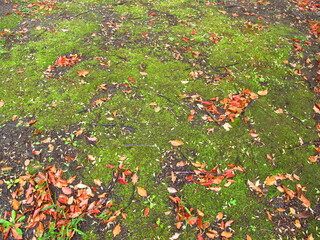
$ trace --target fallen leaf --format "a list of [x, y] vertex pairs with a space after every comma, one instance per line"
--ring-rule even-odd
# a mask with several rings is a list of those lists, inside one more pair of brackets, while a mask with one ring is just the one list
[[87, 70], [82, 70], [77, 72], [78, 74], [78, 76], [82, 77], [86, 77], [86, 75], [87, 75], [91, 72]]
[[3, 107], [5, 104], [3, 100], [1, 100], [0, 103], [0, 107]]
[[102, 186], [101, 185], [103, 182], [99, 179], [94, 179], [94, 183], [98, 186]]
[[62, 187], [62, 189], [61, 189], [64, 194], [68, 195], [72, 194], [72, 189], [68, 187]]
[[113, 232], [113, 237], [115, 237], [120, 234], [121, 230], [121, 228], [120, 223], [117, 225], [116, 225], [112, 232]]
[[138, 194], [142, 197], [147, 197], [148, 196], [147, 192], [144, 188], [140, 187], [137, 187]]
[[118, 177], [118, 181], [123, 184], [126, 185], [129, 183], [127, 182], [126, 182], [124, 178]]
[[269, 186], [274, 185], [276, 185], [276, 178], [273, 176], [269, 176], [271, 177], [267, 177], [265, 180], [265, 184]]
[[135, 184], [138, 182], [139, 178], [137, 174], [135, 172], [131, 178], [132, 183]]
[[96, 137], [87, 137], [87, 140], [91, 142], [97, 142], [98, 140], [98, 138]]
[[148, 208], [145, 208], [143, 215], [143, 217], [147, 216], [149, 214], [150, 208], [146, 207]]
[[247, 234], [246, 235], [246, 240], [252, 240], [251, 236]]
[[171, 140], [168, 142], [170, 142], [172, 146], [180, 146], [184, 144], [182, 141], [178, 140]]
[[154, 109], [154, 110], [156, 113], [160, 111], [161, 109], [161, 107], [160, 106], [156, 106]]
[[232, 237], [233, 233], [231, 232], [223, 231], [221, 234], [222, 238], [223, 237], [229, 238]]
[[20, 207], [21, 203], [17, 200], [15, 199], [13, 199], [12, 202], [12, 207], [16, 212]]
[[23, 239], [23, 238], [22, 234], [19, 234], [16, 228], [11, 228], [11, 230], [13, 237], [17, 240]]
[[268, 90], [267, 89], [265, 90], [256, 92], [259, 94], [257, 95], [264, 96], [268, 94]]
[[167, 189], [170, 194], [173, 194], [178, 192], [175, 188], [171, 187], [168, 187]]
[[226, 123], [221, 126], [227, 131], [230, 131], [232, 127], [229, 123]]
[[247, 180], [247, 184], [248, 184], [250, 188], [258, 192], [263, 193], [260, 187], [256, 186], [254, 183], [249, 180]]
[[219, 222], [223, 217], [225, 215], [221, 212], [218, 212], [218, 213], [216, 217], [216, 218]]
[[310, 207], [311, 205], [309, 200], [305, 197], [303, 196], [305, 195], [301, 195], [299, 198], [300, 202], [301, 200], [303, 204], [305, 207]]
[[81, 135], [84, 131], [84, 129], [78, 129], [80, 130], [76, 131], [75, 135], [77, 136]]
[[140, 74], [144, 76], [148, 75], [148, 73], [146, 72], [140, 72]]

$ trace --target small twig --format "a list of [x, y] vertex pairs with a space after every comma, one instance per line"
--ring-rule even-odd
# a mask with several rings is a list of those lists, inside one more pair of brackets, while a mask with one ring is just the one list
[[237, 65], [238, 64], [240, 64], [236, 62], [236, 63], [231, 64], [222, 66], [210, 66], [214, 69], [221, 68], [224, 68]]
[[320, 141], [315, 141], [311, 142], [308, 142], [292, 148], [286, 150], [290, 151], [298, 149], [305, 146], [312, 145], [319, 145], [320, 143]]
[[135, 189], [135, 185], [132, 185], [132, 192], [131, 196], [127, 205], [120, 210], [123, 211], [127, 209], [132, 203], [134, 198]]
[[104, 147], [120, 146], [123, 146], [128, 147], [135, 146], [150, 147], [158, 147], [155, 145], [141, 144], [111, 144], [113, 145], [108, 145]]
[[204, 107], [205, 112], [219, 125], [221, 124], [219, 122], [214, 115], [206, 108]]

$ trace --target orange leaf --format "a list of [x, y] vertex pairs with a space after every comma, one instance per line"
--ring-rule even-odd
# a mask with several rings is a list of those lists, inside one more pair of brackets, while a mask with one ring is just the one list
[[265, 184], [269, 186], [274, 185], [276, 185], [276, 180], [274, 176], [269, 176], [271, 177], [267, 177], [265, 181]]
[[171, 140], [168, 142], [170, 142], [172, 146], [180, 146], [184, 144], [182, 141], [178, 140]]
[[246, 235], [246, 240], [252, 240], [251, 236], [247, 234]]
[[231, 232], [223, 231], [221, 234], [222, 238], [223, 237], [229, 238], [232, 237], [233, 233]]
[[267, 95], [268, 94], [268, 90], [266, 89], [267, 90], [259, 91], [258, 90], [258, 95], [263, 96]]
[[305, 195], [301, 195], [299, 199], [301, 202], [302, 200], [303, 205], [307, 207], [310, 207], [311, 205], [309, 200], [305, 197], [303, 196]]
[[113, 237], [115, 237], [120, 234], [121, 230], [121, 227], [119, 222], [118, 226], [117, 224], [113, 230]]
[[150, 209], [148, 207], [146, 208], [145, 208], [144, 212], [143, 217], [147, 216], [149, 213]]
[[82, 71], [78, 71], [78, 76], [82, 77], [86, 77], [86, 75], [87, 75], [91, 72], [87, 70], [80, 70]]
[[216, 217], [219, 222], [223, 217], [224, 215], [222, 212], [218, 212], [217, 216]]
[[1, 100], [0, 103], [0, 107], [4, 106], [5, 104], [3, 100]]
[[12, 201], [12, 206], [15, 211], [17, 211], [19, 208], [21, 204], [18, 200], [14, 199]]
[[147, 197], [148, 196], [147, 192], [144, 188], [140, 187], [137, 187], [138, 194], [143, 197]]

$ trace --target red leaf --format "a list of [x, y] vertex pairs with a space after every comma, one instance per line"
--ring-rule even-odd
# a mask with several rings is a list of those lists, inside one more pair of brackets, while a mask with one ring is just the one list
[[123, 184], [126, 185], [129, 183], [127, 182], [126, 182], [124, 178], [118, 177], [118, 181]]
[[60, 203], [67, 204], [68, 202], [68, 197], [66, 195], [62, 194], [60, 194], [58, 198], [58, 200]]

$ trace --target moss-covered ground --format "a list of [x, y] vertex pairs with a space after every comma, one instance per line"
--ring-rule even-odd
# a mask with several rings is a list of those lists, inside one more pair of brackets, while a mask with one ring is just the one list
[[[78, 174], [84, 183], [94, 187], [94, 179], [99, 179], [107, 186], [112, 179], [113, 166], [118, 166], [120, 161], [140, 178], [134, 186], [129, 176], [126, 180], [129, 184], [116, 183], [111, 200], [120, 206], [126, 215], [107, 227], [93, 224], [89, 227], [90, 219], [80, 224], [86, 231], [85, 239], [127, 239], [169, 239], [173, 236], [183, 239], [210, 239], [209, 229], [224, 228], [213, 223], [219, 219], [216, 214], [223, 212], [223, 221], [234, 220], [231, 226], [224, 229], [232, 239], [304, 239], [319, 238], [319, 199], [320, 179], [319, 160], [315, 157], [318, 135], [314, 116], [316, 97], [316, 73], [318, 39], [308, 31], [308, 24], [296, 18], [296, 13], [312, 20], [312, 13], [298, 11], [295, 3], [272, 1], [233, 1], [229, 2], [184, 0], [156, 1], [140, 0], [118, 1], [86, 0], [41, 2], [13, 1], [17, 5], [11, 13], [0, 15], [0, 123], [3, 129], [10, 122], [26, 125], [32, 119], [37, 121], [31, 124], [34, 131], [42, 130], [27, 140], [36, 142], [54, 136], [51, 134], [65, 132], [65, 136], [56, 134], [56, 141], [75, 149], [78, 169], [69, 167], [68, 161], [62, 167], [69, 175]], [[218, 165], [222, 173], [232, 165], [237, 166], [231, 185], [224, 178], [217, 191], [185, 179], [184, 173], [171, 171], [164, 167], [169, 164], [168, 151], [176, 158], [170, 165], [177, 165], [182, 160], [190, 173], [199, 168], [196, 163], [204, 163], [207, 171]], [[238, 115], [233, 122], [221, 123], [213, 120], [214, 116], [204, 111], [207, 102], [217, 97], [221, 100], [246, 89], [258, 95]], [[203, 220], [213, 224], [208, 228], [198, 227], [185, 221], [180, 229], [175, 225], [178, 221], [171, 196], [181, 198], [185, 206], [203, 212]], [[282, 196], [280, 185], [295, 190], [295, 197], [283, 201], [283, 205], [272, 205], [272, 200]], [[44, 157], [37, 161], [31, 153], [27, 167], [54, 165], [55, 159]], [[284, 179], [267, 188], [265, 178], [284, 174], [299, 176], [300, 180]], [[310, 202], [308, 206], [302, 201], [297, 201], [299, 212], [292, 212], [295, 206], [289, 202], [301, 198], [295, 184], [305, 187], [303, 194]], [[59, 66], [57, 59], [73, 55], [80, 60], [71, 66]], [[247, 184], [248, 180], [264, 191], [263, 196]], [[121, 227], [119, 236], [112, 230], [119, 222]], [[174, 177], [184, 179], [179, 187], [174, 183]], [[138, 192], [137, 187], [147, 190], [147, 197]], [[308, 218], [295, 216], [307, 212], [311, 214]], [[8, 161], [4, 152], [1, 167]], [[227, 239], [228, 235], [219, 235], [216, 239]], [[34, 150], [42, 151], [35, 143]], [[296, 50], [298, 43], [304, 50]], [[172, 186], [177, 192], [167, 191]], [[83, 133], [74, 134], [82, 128]], [[83, 70], [89, 71], [81, 76]]]

